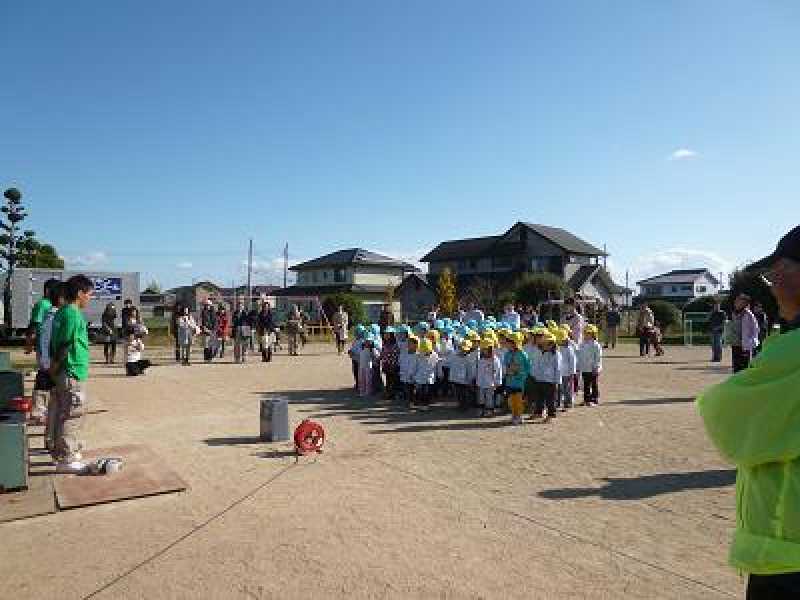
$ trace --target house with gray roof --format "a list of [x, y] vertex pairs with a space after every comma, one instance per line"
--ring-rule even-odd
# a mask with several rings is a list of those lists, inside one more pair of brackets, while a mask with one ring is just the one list
[[637, 284], [640, 288], [640, 294], [636, 301], [641, 302], [658, 299], [665, 300], [681, 305], [685, 304], [699, 297], [718, 294], [721, 290], [721, 281], [713, 275], [709, 269], [702, 268], [694, 269], [676, 269], [669, 272], [638, 281]]
[[449, 268], [456, 276], [459, 288], [462, 292], [478, 279], [490, 280], [500, 285], [508, 285], [525, 273], [548, 272], [563, 278], [576, 294], [595, 299], [605, 304], [625, 292], [613, 280], [601, 263], [601, 259], [608, 255], [605, 251], [562, 228], [518, 221], [507, 231], [499, 235], [442, 242], [420, 260], [429, 264], [429, 278], [432, 282], [444, 268]]
[[[360, 248], [351, 248], [338, 251], [289, 267], [297, 276], [296, 284], [274, 292], [280, 305], [280, 297], [322, 297], [336, 293], [347, 293], [355, 295], [364, 303], [370, 318], [377, 319], [385, 299], [387, 288], [398, 288], [407, 274], [419, 272], [419, 269], [410, 263]], [[399, 319], [400, 307], [398, 301], [392, 308]]]

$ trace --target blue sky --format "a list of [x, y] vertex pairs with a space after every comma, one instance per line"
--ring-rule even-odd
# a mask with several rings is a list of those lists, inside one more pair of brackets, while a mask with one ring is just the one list
[[29, 225], [77, 267], [136, 270], [169, 286], [207, 277], [223, 282], [241, 281], [248, 237], [254, 237], [258, 281], [278, 281], [281, 250], [288, 241], [293, 262], [345, 247], [361, 246], [414, 260], [441, 240], [499, 233], [519, 219], [563, 227], [600, 246], [607, 244], [615, 274], [642, 276], [675, 266], [708, 266], [718, 272], [770, 251], [779, 236], [798, 221], [800, 107], [800, 4], [793, 2], [366, 2], [352, 2], [8, 2], [0, 4], [0, 187], [20, 186], [30, 209]]

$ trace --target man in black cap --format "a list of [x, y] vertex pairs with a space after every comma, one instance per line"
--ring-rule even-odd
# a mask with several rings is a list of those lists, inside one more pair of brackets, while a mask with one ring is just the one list
[[787, 323], [783, 330], [784, 332], [800, 328], [800, 224], [785, 235], [780, 241], [772, 254], [752, 264], [747, 270], [757, 270], [762, 272], [762, 277], [771, 287], [771, 291], [778, 304], [781, 316]]
[[748, 575], [747, 600], [779, 600], [800, 598], [800, 522], [797, 518], [797, 508], [800, 504], [800, 437], [796, 434], [800, 427], [800, 225], [784, 236], [772, 254], [747, 268], [761, 272], [778, 304], [781, 315], [789, 325], [783, 334], [769, 341], [750, 367], [705, 391], [698, 399], [698, 408], [710, 437], [723, 455], [737, 466], [737, 509], [736, 530], [729, 557], [732, 566]]

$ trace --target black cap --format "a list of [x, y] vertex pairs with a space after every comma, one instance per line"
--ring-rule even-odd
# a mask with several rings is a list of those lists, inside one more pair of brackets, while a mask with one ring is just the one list
[[800, 262], [800, 225], [797, 225], [781, 238], [774, 252], [770, 255], [758, 261], [747, 267], [747, 270], [762, 270], [770, 268], [778, 259], [785, 258]]

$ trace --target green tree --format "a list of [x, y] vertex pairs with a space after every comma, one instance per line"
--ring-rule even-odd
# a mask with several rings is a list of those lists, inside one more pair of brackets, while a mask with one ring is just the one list
[[150, 281], [142, 293], [149, 294], [160, 294], [162, 290], [161, 286], [157, 280], [154, 279]]
[[669, 302], [661, 300], [655, 300], [647, 303], [653, 313], [655, 321], [664, 333], [671, 327], [675, 326], [681, 322], [681, 313], [677, 306]]
[[[39, 242], [34, 236], [34, 232], [30, 231], [25, 231], [23, 240], [18, 243], [19, 255], [18, 267], [64, 269], [64, 260], [59, 255], [54, 246], [50, 244]], [[4, 243], [4, 236], [0, 236], [0, 244]]]
[[536, 307], [543, 302], [550, 299], [561, 299], [568, 295], [569, 290], [566, 284], [561, 278], [554, 274], [550, 273], [535, 273], [524, 275], [517, 283], [514, 289], [514, 295], [517, 302], [529, 305]]
[[352, 294], [344, 293], [336, 293], [324, 297], [322, 301], [323, 309], [330, 323], [334, 313], [338, 311], [338, 306], [343, 306], [348, 315], [350, 325], [363, 324], [365, 325], [369, 323], [366, 310], [362, 301]]
[[746, 294], [751, 297], [754, 302], [760, 302], [763, 306], [766, 313], [770, 321], [774, 323], [779, 317], [779, 313], [778, 306], [771, 292], [770, 288], [758, 273], [741, 270], [732, 272], [730, 279], [730, 294], [725, 305], [726, 310], [731, 312], [733, 300], [741, 293]]
[[458, 303], [455, 277], [451, 269], [445, 267], [438, 276], [437, 285], [437, 298], [441, 313], [447, 316], [454, 316], [458, 310]]

